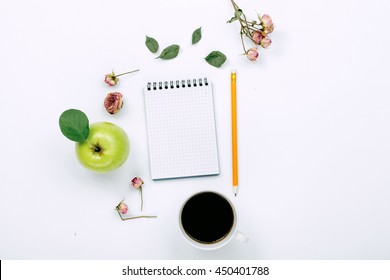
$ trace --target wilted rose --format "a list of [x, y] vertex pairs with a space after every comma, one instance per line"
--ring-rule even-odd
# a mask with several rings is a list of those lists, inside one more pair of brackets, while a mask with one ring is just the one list
[[113, 71], [111, 74], [106, 74], [105, 77], [104, 82], [108, 84], [109, 86], [113, 86], [116, 85], [119, 80]]
[[131, 181], [132, 186], [135, 188], [140, 190], [141, 198], [141, 212], [143, 208], [143, 200], [142, 187], [144, 183], [144, 181], [139, 177], [134, 177]]
[[263, 34], [259, 31], [255, 31], [252, 33], [252, 37], [253, 41], [257, 44], [260, 44], [262, 39], [264, 38]]
[[273, 22], [271, 18], [268, 14], [264, 14], [261, 19], [261, 20], [263, 24], [265, 33], [268, 34], [273, 32], [274, 28], [274, 26]]
[[116, 75], [113, 70], [111, 74], [106, 74], [105, 77], [104, 82], [108, 84], [110, 86], [115, 86], [118, 82], [119, 81], [118, 77], [124, 75], [135, 72], [139, 71], [139, 69], [135, 70], [134, 70], [127, 72], [119, 74]]
[[248, 59], [254, 62], [256, 61], [258, 57], [258, 53], [257, 48], [252, 48], [248, 50], [246, 54], [247, 54]]
[[104, 105], [108, 113], [113, 114], [117, 113], [123, 106], [123, 102], [122, 98], [123, 96], [121, 93], [117, 92], [108, 93], [104, 101]]
[[131, 182], [133, 187], [139, 189], [137, 188], [141, 188], [144, 183], [144, 181], [139, 177], [134, 177]]
[[122, 201], [116, 206], [116, 209], [119, 213], [124, 215], [125, 214], [128, 212], [128, 205]]
[[266, 37], [265, 37], [261, 40], [260, 44], [263, 48], [267, 48], [272, 42], [270, 38]]

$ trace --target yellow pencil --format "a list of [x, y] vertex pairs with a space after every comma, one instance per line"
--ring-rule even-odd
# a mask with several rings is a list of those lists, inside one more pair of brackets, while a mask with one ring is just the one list
[[237, 195], [238, 185], [238, 163], [237, 142], [237, 121], [236, 88], [236, 71], [232, 69], [231, 76], [231, 104], [232, 126], [232, 169], [233, 185], [233, 189], [235, 196]]

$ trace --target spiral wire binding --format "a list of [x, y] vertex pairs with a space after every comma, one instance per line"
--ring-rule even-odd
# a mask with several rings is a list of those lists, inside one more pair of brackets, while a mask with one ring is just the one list
[[160, 90], [167, 89], [171, 88], [171, 89], [175, 88], [196, 87], [200, 86], [201, 88], [204, 84], [204, 86], [208, 86], [208, 82], [207, 78], [201, 78], [197, 79], [193, 79], [192, 82], [190, 79], [184, 80], [179, 81], [181, 80], [172, 81], [174, 80], [169, 81], [159, 82], [148, 82], [147, 85], [147, 89], [148, 91], [155, 90]]

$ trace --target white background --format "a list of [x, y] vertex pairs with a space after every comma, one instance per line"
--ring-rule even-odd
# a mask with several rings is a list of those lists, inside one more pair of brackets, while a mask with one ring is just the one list
[[[0, 1], [0, 75], [1, 79], [0, 140], [0, 259], [390, 259], [390, 174], [390, 82], [388, 77], [390, 41], [388, 35], [390, 3], [384, 0], [238, 1], [249, 19], [256, 19], [256, 12], [270, 14], [276, 24], [269, 50], [261, 50], [259, 61], [253, 64], [242, 55], [238, 23], [226, 24], [234, 13], [229, 1], [180, 1], [166, 0], [126, 1], [122, 0], [102, 1], [15, 1]], [[206, 76], [213, 82], [221, 175], [210, 177], [157, 181], [150, 180], [144, 106], [142, 89], [146, 81]], [[202, 190], [214, 190], [225, 194], [233, 200], [239, 215], [239, 229], [251, 238], [245, 245], [235, 240], [218, 251], [206, 252], [190, 247], [180, 235], [177, 223], [180, 205], [189, 195]], [[61, 134], [58, 124], [59, 115], [68, 108], [78, 108], [87, 114], [91, 122], [110, 121], [124, 127], [131, 141], [129, 160], [118, 170], [109, 174], [95, 174], [83, 168], [76, 159], [74, 145]], [[231, 186], [230, 70], [234, 68], [238, 74], [239, 167], [240, 187], [238, 196], [234, 198]], [[139, 214], [139, 192], [129, 186], [134, 175], [144, 178], [144, 214], [158, 214], [158, 219], [121, 221], [113, 208], [124, 198], [129, 205], [131, 214]], [[144, 45], [145, 35], [155, 37], [163, 48], [171, 44], [180, 44], [181, 50], [178, 57], [170, 61], [156, 60]], [[120, 91], [125, 96], [124, 107], [116, 116], [108, 115], [103, 106], [104, 97], [110, 91]], [[202, 59], [212, 50], [223, 51], [229, 59], [219, 70], [209, 65]], [[123, 77], [114, 89], [103, 83], [104, 75], [112, 70], [120, 73], [139, 68], [140, 72]], [[203, 40], [191, 47], [191, 33], [202, 25]]]

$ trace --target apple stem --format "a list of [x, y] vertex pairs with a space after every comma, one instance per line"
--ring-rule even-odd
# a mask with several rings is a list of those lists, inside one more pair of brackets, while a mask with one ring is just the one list
[[101, 151], [101, 147], [99, 146], [95, 146], [94, 149], [95, 152], [99, 153]]

